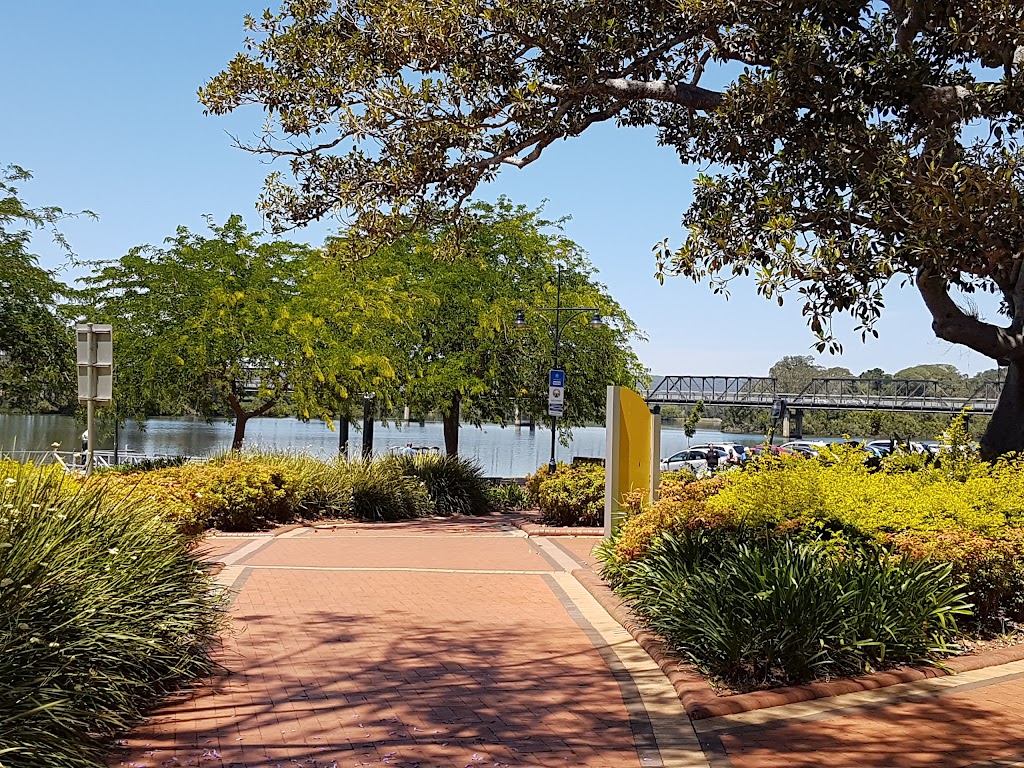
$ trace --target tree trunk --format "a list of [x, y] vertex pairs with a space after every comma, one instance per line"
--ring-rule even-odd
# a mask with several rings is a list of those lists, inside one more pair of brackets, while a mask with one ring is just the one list
[[273, 398], [258, 408], [252, 411], [245, 411], [236, 395], [232, 393], [228, 395], [228, 401], [235, 418], [235, 426], [231, 450], [235, 452], [241, 451], [244, 440], [246, 426], [249, 419], [262, 416], [273, 407], [277, 399]]
[[339, 418], [339, 454], [347, 459], [348, 453], [350, 434], [350, 427], [349, 414], [345, 411], [341, 411]]
[[363, 427], [362, 434], [362, 448], [361, 455], [364, 461], [373, 459], [373, 436], [375, 420], [375, 404], [373, 400], [369, 399], [364, 401]]
[[249, 416], [247, 415], [236, 415], [235, 420], [234, 431], [231, 450], [237, 452], [242, 450], [244, 439], [246, 426]]
[[929, 275], [923, 270], [917, 276], [917, 286], [933, 318], [933, 330], [938, 338], [954, 343], [962, 344], [1008, 367], [1007, 377], [987, 430], [981, 440], [981, 455], [988, 460], [1007, 452], [1024, 452], [1024, 330], [1024, 270], [1020, 270], [1006, 286], [1000, 285], [1011, 312], [1011, 326], [1004, 328], [984, 321], [963, 311], [949, 295], [947, 282], [943, 278]]
[[1003, 453], [1024, 451], [1024, 361], [1010, 360], [1006, 378], [996, 407], [985, 433], [981, 439], [981, 453], [984, 458], [991, 459]]
[[443, 413], [443, 429], [446, 453], [451, 456], [458, 455], [459, 430], [461, 401], [461, 396], [457, 394], [452, 397], [450, 411]]

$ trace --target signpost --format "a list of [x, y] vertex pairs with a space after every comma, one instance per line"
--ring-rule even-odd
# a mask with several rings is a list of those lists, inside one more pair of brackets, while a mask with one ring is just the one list
[[555, 417], [562, 416], [564, 411], [565, 372], [562, 370], [553, 369], [549, 371], [549, 384], [548, 415]]
[[108, 403], [112, 400], [113, 366], [112, 325], [85, 323], [76, 325], [77, 368], [78, 374], [78, 400], [86, 404], [87, 416], [86, 475], [91, 474], [94, 461], [95, 437], [95, 403]]

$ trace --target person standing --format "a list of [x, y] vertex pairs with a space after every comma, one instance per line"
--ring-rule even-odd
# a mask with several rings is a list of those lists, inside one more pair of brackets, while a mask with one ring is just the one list
[[719, 465], [719, 455], [717, 449], [713, 447], [708, 447], [706, 454], [706, 459], [709, 474], [713, 474]]

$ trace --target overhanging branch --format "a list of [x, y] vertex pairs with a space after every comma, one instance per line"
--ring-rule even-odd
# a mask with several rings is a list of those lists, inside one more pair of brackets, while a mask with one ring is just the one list
[[685, 83], [672, 83], [660, 80], [652, 81], [640, 81], [623, 78], [611, 78], [589, 83], [583, 83], [570, 86], [550, 83], [540, 83], [540, 89], [555, 96], [594, 95], [607, 96], [623, 101], [656, 101], [675, 104], [696, 110], [707, 111], [715, 109], [722, 104], [724, 94]]
[[926, 270], [920, 270], [916, 278], [916, 284], [933, 319], [932, 328], [937, 337], [949, 342], [963, 345], [996, 360], [1024, 360], [1024, 334], [985, 322], [964, 312], [949, 295], [948, 284], [944, 278], [928, 274]]

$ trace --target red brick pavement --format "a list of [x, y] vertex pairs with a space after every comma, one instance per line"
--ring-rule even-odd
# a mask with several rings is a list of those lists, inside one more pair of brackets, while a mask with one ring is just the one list
[[[587, 766], [614, 768], [640, 765], [622, 695], [601, 656], [540, 575], [249, 569], [232, 610], [233, 628], [219, 657], [229, 673], [208, 687], [169, 703], [137, 731], [110, 765], [159, 766], [396, 766]], [[378, 539], [319, 538], [276, 540], [245, 565], [262, 560], [299, 564], [343, 561], [347, 558], [385, 557]], [[523, 570], [548, 567], [523, 538], [489, 538], [476, 541], [478, 562], [520, 563]], [[395, 539], [390, 544], [403, 549], [410, 540], [435, 551], [422, 559], [440, 566], [465, 567], [467, 554], [459, 538]]]
[[874, 709], [855, 709], [822, 719], [803, 721], [789, 721], [758, 727], [750, 727], [719, 736], [733, 768], [768, 768], [779, 766], [790, 768], [855, 768], [883, 766], [897, 768], [924, 766], [931, 768], [964, 768], [981, 765], [1008, 766], [1024, 759], [1024, 681], [1017, 679], [1009, 682], [980, 685], [961, 692], [952, 691], [923, 700], [902, 702]]
[[430, 538], [392, 535], [377, 537], [367, 534], [342, 537], [321, 541], [316, 538], [306, 537], [279, 541], [246, 559], [245, 565], [292, 565], [334, 567], [391, 568], [445, 568], [497, 570], [553, 570], [552, 566], [535, 550], [527, 538], [475, 538], [467, 536], [447, 536], [439, 547], [437, 537]]
[[[191, 695], [183, 695], [166, 705], [128, 740], [126, 749], [112, 759], [111, 766], [308, 766], [315, 768], [379, 765], [407, 768], [492, 766], [592, 766], [610, 768], [641, 765], [621, 691], [598, 651], [567, 612], [543, 575], [374, 570], [338, 571], [330, 567], [427, 568], [551, 571], [552, 566], [522, 537], [499, 535], [509, 530], [508, 520], [490, 519], [472, 526], [453, 520], [378, 528], [356, 527], [275, 540], [243, 563], [240, 592], [232, 610], [233, 627], [219, 655], [227, 674]], [[903, 685], [907, 698], [893, 703], [852, 707], [799, 720], [779, 708], [773, 721], [753, 726], [738, 718], [699, 720], [709, 761], [714, 768], [917, 768], [1007, 768], [1024, 763], [1024, 673], [930, 693]], [[592, 562], [593, 539], [549, 539], [580, 560]], [[313, 566], [310, 571], [267, 566]]]

